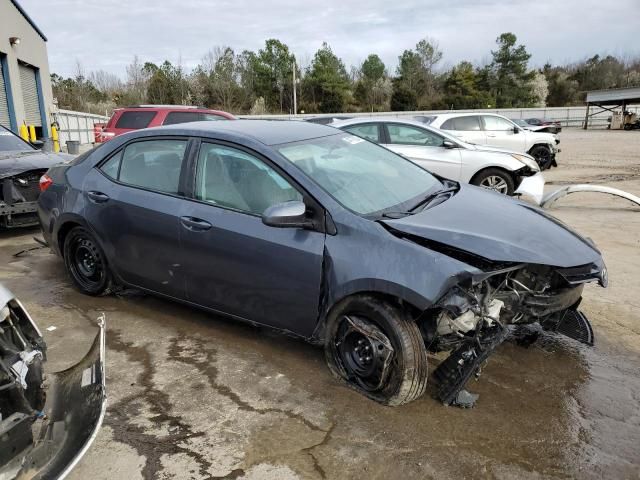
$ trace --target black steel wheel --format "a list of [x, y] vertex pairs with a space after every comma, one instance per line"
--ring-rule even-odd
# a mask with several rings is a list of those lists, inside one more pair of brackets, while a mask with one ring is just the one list
[[536, 145], [529, 152], [531, 156], [533, 156], [539, 165], [541, 170], [550, 168], [553, 160], [552, 151], [550, 147], [546, 145]]
[[104, 253], [91, 234], [84, 227], [74, 227], [65, 237], [63, 252], [65, 266], [75, 287], [81, 292], [90, 295], [100, 295], [109, 293], [112, 282], [112, 279]]
[[364, 295], [347, 298], [333, 308], [328, 318], [325, 333], [325, 356], [329, 369], [334, 375], [371, 399], [387, 405], [400, 405], [416, 399], [424, 393], [427, 381], [427, 353], [422, 336], [415, 322], [399, 308], [373, 296]]

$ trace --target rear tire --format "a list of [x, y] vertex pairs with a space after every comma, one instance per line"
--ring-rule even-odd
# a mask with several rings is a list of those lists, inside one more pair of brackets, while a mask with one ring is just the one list
[[514, 181], [511, 175], [506, 171], [496, 168], [488, 168], [477, 173], [473, 178], [470, 183], [474, 185], [478, 186], [504, 194], [509, 196], [513, 195], [515, 188]]
[[325, 358], [330, 371], [339, 379], [369, 398], [386, 405], [395, 406], [411, 402], [424, 394], [428, 378], [427, 353], [422, 336], [416, 323], [401, 309], [371, 295], [358, 295], [343, 300], [333, 309], [328, 318], [325, 333]]
[[78, 226], [71, 229], [65, 237], [63, 249], [64, 262], [67, 271], [75, 288], [82, 293], [94, 296], [110, 294], [112, 284], [112, 276], [104, 253], [91, 233], [83, 227]]

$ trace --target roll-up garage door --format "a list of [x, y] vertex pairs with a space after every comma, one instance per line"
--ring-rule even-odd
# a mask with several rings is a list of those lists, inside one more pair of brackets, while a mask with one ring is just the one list
[[10, 129], [10, 121], [8, 104], [5, 81], [2, 69], [0, 65], [0, 124]]
[[25, 120], [27, 125], [42, 126], [41, 116], [35, 69], [29, 66], [23, 64], [19, 64], [20, 79], [21, 83], [23, 100], [25, 112]]

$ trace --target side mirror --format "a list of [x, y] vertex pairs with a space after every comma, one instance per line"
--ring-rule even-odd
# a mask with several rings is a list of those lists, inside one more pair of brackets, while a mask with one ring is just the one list
[[301, 201], [290, 201], [274, 205], [266, 209], [262, 215], [262, 222], [266, 225], [279, 228], [307, 228], [313, 226], [313, 222], [306, 217], [306, 205]]
[[455, 143], [449, 140], [444, 140], [442, 144], [443, 147], [447, 149], [451, 149], [458, 148], [458, 145]]
[[513, 133], [516, 134], [520, 133], [520, 128], [518, 126], [514, 126], [513, 129]]

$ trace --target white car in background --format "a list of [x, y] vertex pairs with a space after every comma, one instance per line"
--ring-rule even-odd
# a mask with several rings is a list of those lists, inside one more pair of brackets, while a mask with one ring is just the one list
[[488, 113], [450, 113], [433, 114], [434, 118], [428, 125], [439, 129], [444, 130], [466, 142], [481, 145], [493, 146], [507, 149], [517, 152], [528, 153], [536, 159], [542, 170], [556, 166], [556, 154], [560, 151], [557, 146], [560, 142], [557, 135], [526, 130], [517, 125], [507, 118], [500, 115]]
[[384, 146], [432, 172], [440, 176], [456, 181], [477, 185], [512, 196], [524, 178], [535, 175], [540, 169], [534, 158], [529, 155], [490, 147], [470, 144], [421, 122], [396, 118], [377, 118], [365, 117], [334, 122], [330, 125]]

